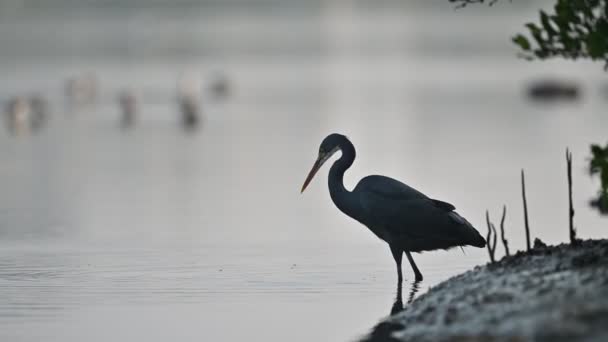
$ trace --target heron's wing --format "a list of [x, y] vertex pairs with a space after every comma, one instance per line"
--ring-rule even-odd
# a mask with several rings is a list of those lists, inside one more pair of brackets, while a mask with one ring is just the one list
[[442, 201], [434, 199], [431, 199], [434, 205], [437, 206], [437, 207], [449, 212], [455, 210], [456, 208], [452, 204]]
[[426, 198], [405, 198], [401, 199], [392, 197], [387, 197], [381, 192], [368, 191], [358, 193], [360, 203], [363, 215], [367, 220], [366, 224], [385, 228], [394, 233], [406, 230], [413, 235], [423, 235], [421, 230], [417, 229], [426, 226], [430, 227], [431, 231], [426, 230], [425, 234], [433, 234], [432, 230], [440, 223], [444, 223], [449, 216], [447, 211], [436, 205], [432, 199]]
[[473, 238], [471, 229], [476, 232], [470, 223], [453, 211], [454, 206], [448, 203], [434, 200], [427, 197], [413, 196], [409, 193], [399, 198], [392, 193], [387, 196], [385, 191], [376, 191], [372, 188], [366, 188], [357, 193], [361, 207], [361, 221], [383, 239], [390, 243], [397, 243], [407, 250], [418, 251], [446, 248], [467, 244], [469, 240]]
[[430, 199], [419, 191], [403, 183], [391, 178], [383, 176], [373, 175], [364, 178], [358, 183], [354, 191], [369, 192], [373, 193], [386, 199], [402, 200], [421, 199], [429, 199], [435, 206], [448, 212], [452, 211], [456, 209], [452, 204], [442, 201], [434, 199]]
[[399, 181], [388, 177], [377, 175], [373, 175], [362, 178], [353, 191], [356, 192], [370, 192], [387, 199], [401, 200], [414, 199], [428, 199], [428, 197], [419, 191]]

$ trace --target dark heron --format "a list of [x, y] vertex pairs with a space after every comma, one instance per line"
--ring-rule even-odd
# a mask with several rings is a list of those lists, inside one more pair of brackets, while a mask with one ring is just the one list
[[330, 134], [321, 143], [318, 156], [302, 187], [303, 192], [322, 165], [337, 151], [341, 151], [342, 155], [331, 167], [328, 179], [330, 194], [333, 202], [342, 212], [366, 226], [378, 237], [388, 243], [397, 266], [399, 285], [403, 280], [401, 266], [402, 254], [405, 253], [418, 282], [423, 278], [412, 257], [410, 252], [419, 252], [470, 245], [481, 248], [485, 247], [486, 241], [470, 223], [454, 211], [455, 207], [451, 204], [430, 198], [413, 188], [394, 179], [377, 175], [368, 176], [359, 181], [353, 191], [348, 191], [344, 186], [343, 177], [346, 170], [352, 165], [356, 155], [354, 146], [345, 136], [338, 134]]

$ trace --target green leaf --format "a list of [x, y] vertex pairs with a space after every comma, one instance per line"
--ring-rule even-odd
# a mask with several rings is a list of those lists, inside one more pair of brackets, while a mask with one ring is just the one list
[[589, 56], [593, 59], [602, 58], [607, 52], [607, 46], [606, 37], [602, 35], [598, 32], [593, 32], [588, 35], [586, 41], [586, 45]]
[[524, 36], [520, 34], [518, 34], [518, 35], [512, 38], [512, 41], [519, 46], [522, 50], [529, 51], [531, 48], [531, 46], [527, 38]]
[[525, 26], [529, 29], [532, 34], [540, 34], [540, 28], [533, 23], [526, 23]]
[[545, 12], [541, 10], [540, 12], [541, 22], [542, 25], [545, 30], [548, 34], [549, 36], [553, 36], [557, 33], [556, 32], [553, 27], [552, 27], [550, 18], [549, 17]]
[[590, 148], [591, 148], [591, 151], [594, 156], [594, 157], [598, 157], [602, 154], [603, 150], [601, 146], [596, 144], [592, 144]]

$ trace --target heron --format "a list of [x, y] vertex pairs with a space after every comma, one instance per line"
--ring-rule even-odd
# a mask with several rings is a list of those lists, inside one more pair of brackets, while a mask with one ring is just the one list
[[327, 136], [322, 142], [319, 148], [318, 156], [304, 182], [301, 191], [302, 194], [322, 165], [337, 152], [341, 151], [341, 157], [334, 162], [330, 169], [328, 177], [329, 192], [333, 202], [340, 211], [366, 226], [374, 234], [388, 244], [397, 266], [398, 284], [402, 283], [403, 278], [401, 264], [403, 253], [407, 257], [415, 276], [415, 281], [422, 281], [423, 277], [412, 257], [411, 253], [466, 246], [485, 247], [486, 241], [472, 225], [455, 211], [455, 207], [450, 203], [430, 198], [417, 190], [397, 180], [382, 175], [372, 175], [362, 178], [352, 191], [347, 190], [343, 182], [344, 173], [354, 162], [356, 155], [355, 147], [345, 135], [334, 133]]

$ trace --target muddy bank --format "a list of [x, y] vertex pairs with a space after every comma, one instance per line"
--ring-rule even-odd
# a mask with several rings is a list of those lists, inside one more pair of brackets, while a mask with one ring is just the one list
[[528, 252], [519, 252], [492, 265], [480, 266], [463, 274], [454, 277], [434, 287], [418, 298], [401, 312], [378, 324], [364, 341], [588, 341], [608, 341], [608, 240], [586, 240], [575, 246], [567, 244], [546, 247], [540, 246]]

